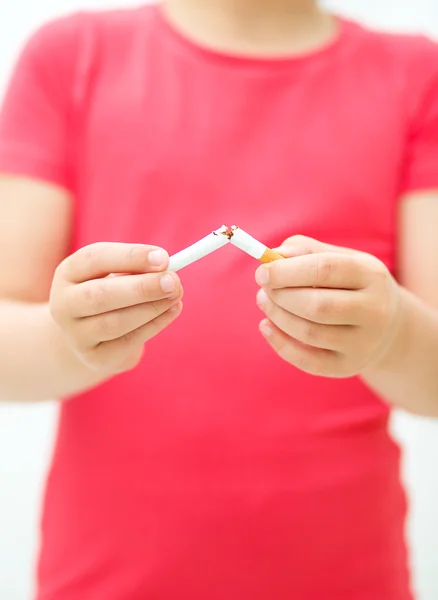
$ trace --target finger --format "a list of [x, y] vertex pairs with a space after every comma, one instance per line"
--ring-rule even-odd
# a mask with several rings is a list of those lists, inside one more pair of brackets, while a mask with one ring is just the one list
[[290, 288], [277, 290], [265, 289], [266, 293], [274, 303], [298, 317], [320, 324], [335, 325], [358, 326], [363, 324], [366, 309], [362, 291], [339, 290], [315, 288]]
[[128, 359], [133, 352], [165, 329], [180, 316], [183, 306], [181, 301], [167, 311], [148, 323], [120, 338], [103, 343], [96, 349], [90, 352], [89, 362], [99, 369], [120, 365], [123, 361]]
[[141, 273], [163, 271], [167, 268], [169, 259], [167, 252], [157, 247], [137, 244], [105, 243], [97, 243], [83, 248], [65, 260], [59, 267], [60, 271], [68, 281], [75, 283], [81, 283], [89, 280], [107, 276], [114, 273]]
[[284, 260], [277, 261], [260, 267], [256, 273], [256, 281], [262, 287], [268, 287], [272, 289], [307, 287], [330, 288], [353, 290], [365, 289], [369, 281], [369, 275], [363, 261], [358, 256], [338, 253], [323, 253], [300, 256]]
[[313, 254], [313, 251], [307, 247], [291, 246], [281, 246], [277, 248], [272, 249], [285, 258], [291, 258], [299, 256], [303, 256], [309, 254]]
[[357, 252], [352, 249], [328, 244], [306, 236], [300, 235], [288, 237], [277, 250], [285, 257], [289, 257], [306, 254], [311, 254], [325, 252], [337, 252], [349, 254], [353, 254]]
[[101, 343], [121, 338], [139, 328], [152, 321], [166, 312], [173, 306], [179, 303], [179, 300], [162, 300], [157, 302], [151, 302], [106, 313], [99, 315], [81, 319], [76, 323], [75, 336], [77, 345], [81, 346], [81, 340], [86, 340], [85, 344], [81, 347], [81, 351], [96, 347]]
[[257, 304], [275, 326], [289, 336], [309, 346], [339, 352], [345, 351], [345, 349], [351, 346], [356, 328], [348, 326], [325, 325], [301, 318], [287, 311], [273, 302], [266, 294], [264, 290], [260, 290], [257, 297]]
[[336, 377], [339, 370], [339, 355], [331, 351], [308, 346], [292, 338], [283, 332], [267, 319], [260, 323], [260, 330], [266, 340], [278, 355], [284, 360], [304, 372], [315, 376], [332, 377]]
[[66, 308], [71, 316], [80, 318], [96, 315], [148, 302], [153, 302], [174, 296], [182, 296], [182, 287], [178, 274], [168, 273], [150, 273], [138, 275], [126, 275], [118, 277], [108, 277], [89, 281], [69, 287]]

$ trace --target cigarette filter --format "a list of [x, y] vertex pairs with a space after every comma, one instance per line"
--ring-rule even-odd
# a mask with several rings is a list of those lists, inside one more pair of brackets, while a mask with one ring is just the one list
[[264, 263], [268, 263], [283, 259], [284, 257], [257, 240], [241, 229], [235, 226], [231, 228], [232, 235], [230, 238], [230, 242], [234, 245], [254, 258]]
[[223, 226], [187, 248], [170, 257], [170, 260], [168, 270], [175, 272], [180, 270], [217, 250], [230, 242], [229, 236], [227, 235], [229, 231], [227, 227]]

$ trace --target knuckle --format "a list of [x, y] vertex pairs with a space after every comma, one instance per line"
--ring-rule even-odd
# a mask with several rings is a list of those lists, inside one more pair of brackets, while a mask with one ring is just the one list
[[320, 341], [321, 335], [321, 326], [315, 322], [309, 321], [305, 321], [303, 325], [303, 342], [311, 345], [316, 343]]
[[121, 320], [120, 316], [116, 311], [111, 313], [103, 314], [96, 319], [96, 332], [99, 340], [109, 340], [117, 338], [120, 331], [121, 325]]
[[104, 311], [105, 306], [107, 301], [107, 288], [106, 284], [104, 280], [95, 280], [92, 285], [88, 285], [84, 287], [83, 293], [84, 297], [84, 301], [89, 310], [93, 313], [98, 314]]
[[332, 307], [332, 314], [339, 317], [343, 315], [350, 315], [357, 310], [360, 305], [357, 300], [358, 297], [357, 294], [346, 297], [346, 296], [337, 298], [336, 302], [333, 302]]
[[133, 330], [128, 332], [121, 338], [121, 343], [126, 347], [130, 348], [138, 343], [139, 331], [136, 329]]
[[128, 264], [133, 265], [131, 266], [137, 265], [141, 263], [143, 264], [147, 264], [149, 250], [145, 247], [140, 245], [129, 245], [126, 250], [126, 257]]
[[357, 312], [357, 311], [360, 306], [361, 305], [352, 299], [354, 298], [338, 296], [335, 300], [327, 301], [328, 306], [327, 306], [325, 315], [322, 315], [322, 318], [326, 317], [327, 318], [329, 317], [334, 320], [335, 323], [340, 320], [345, 321], [350, 321]]
[[315, 264], [315, 279], [318, 287], [325, 287], [332, 279], [335, 273], [337, 268], [336, 263], [333, 259], [322, 256], [318, 259]]
[[302, 352], [298, 352], [295, 361], [295, 366], [300, 370], [304, 372], [308, 373], [312, 372], [311, 366], [311, 362], [307, 356]]
[[78, 265], [85, 263], [90, 264], [93, 269], [96, 268], [100, 258], [104, 244], [101, 242], [82, 247], [73, 254], [63, 260], [58, 266], [55, 272], [55, 276], [58, 278], [70, 280], [72, 279], [75, 270]]
[[313, 302], [311, 302], [309, 307], [310, 315], [316, 318], [325, 320], [329, 314], [330, 315], [332, 311], [333, 304], [331, 300], [327, 295], [320, 291], [316, 291]]
[[76, 271], [80, 269], [82, 265], [86, 264], [93, 271], [98, 269], [103, 246], [103, 243], [96, 243], [81, 248], [66, 259], [59, 265], [59, 273], [62, 278], [69, 281], [75, 279]]
[[313, 373], [313, 360], [305, 350], [304, 348], [296, 347], [296, 344], [290, 344], [287, 342], [283, 342], [276, 350], [279, 357], [290, 364], [294, 365], [299, 370], [306, 373]]
[[148, 303], [148, 307], [151, 313], [147, 321], [149, 324], [153, 321], [163, 313], [165, 309], [164, 301], [159, 302], [153, 301], [149, 302]]
[[303, 342], [310, 346], [322, 349], [333, 350], [341, 346], [341, 337], [339, 329], [340, 327], [316, 323], [310, 322], [306, 324], [303, 335]]
[[100, 259], [104, 246], [102, 243], [96, 243], [84, 247], [77, 251], [76, 255], [73, 255], [72, 260], [75, 259], [79, 260], [81, 262], [85, 262], [91, 264], [92, 268], [94, 268]]
[[95, 244], [93, 245], [89, 245], [84, 247], [80, 249], [72, 256], [72, 260], [77, 259], [83, 261], [88, 261], [93, 260], [98, 252], [99, 245]]
[[143, 275], [138, 278], [137, 285], [137, 292], [140, 299], [147, 301], [151, 295], [151, 288], [152, 290], [151, 281], [151, 277], [147, 275]]

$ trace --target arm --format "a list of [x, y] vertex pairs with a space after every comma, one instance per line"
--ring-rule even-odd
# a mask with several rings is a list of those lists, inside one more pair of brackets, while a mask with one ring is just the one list
[[[66, 258], [70, 242], [74, 200], [69, 148], [74, 136], [71, 124], [78, 97], [77, 67], [82, 16], [78, 15], [50, 23], [35, 33], [27, 43], [17, 62], [0, 114], [0, 400], [26, 401], [68, 396], [106, 380], [113, 375], [134, 367], [140, 360], [144, 344], [177, 318], [181, 310], [182, 289], [177, 275], [162, 272], [168, 267], [168, 254], [152, 246], [102, 243], [87, 247]], [[107, 277], [111, 274], [125, 274], [125, 277]]]
[[298, 236], [288, 239], [279, 251], [288, 259], [260, 267], [255, 277], [261, 289], [256, 300], [268, 319], [261, 322], [261, 332], [279, 356], [291, 364], [312, 375], [335, 378], [359, 376], [384, 399], [411, 412], [427, 416], [438, 416], [438, 242], [436, 235], [438, 220], [437, 196], [433, 192], [407, 196], [401, 204], [400, 235], [400, 284], [395, 281], [383, 263], [368, 254], [333, 246]]
[[[67, 191], [66, 164], [67, 115], [70, 111], [70, 98], [75, 79], [75, 59], [77, 43], [77, 18], [70, 17], [43, 26], [31, 36], [18, 56], [0, 113], [0, 400], [27, 400], [52, 398], [93, 383], [95, 379], [71, 353], [62, 334], [49, 315], [48, 302], [51, 283], [55, 269], [65, 256], [69, 245], [73, 199]], [[55, 186], [36, 181], [54, 182]]]
[[364, 372], [363, 377], [367, 384], [389, 401], [412, 412], [428, 416], [438, 417], [438, 192], [432, 192], [407, 196], [402, 202], [399, 229], [399, 281], [404, 288], [401, 292], [402, 324], [386, 356], [374, 366]]
[[398, 228], [398, 283], [382, 263], [369, 255], [307, 239], [291, 238], [286, 245], [296, 244], [296, 249], [284, 248], [284, 254], [292, 259], [274, 263], [266, 272], [259, 270], [258, 281], [262, 288], [258, 300], [268, 319], [262, 322], [261, 329], [271, 346], [285, 360], [311, 374], [330, 377], [344, 377], [358, 376], [384, 399], [413, 413], [438, 417], [438, 96], [437, 45], [424, 39], [410, 55], [412, 61], [407, 72], [409, 111], [399, 183], [401, 194]]
[[182, 286], [177, 275], [166, 272], [169, 258], [166, 252], [153, 246], [104, 243], [90, 245], [63, 260], [69, 244], [71, 216], [71, 197], [65, 192], [52, 186], [21, 179], [5, 179], [0, 182], [1, 217], [0, 222], [0, 394], [0, 399], [23, 401], [67, 396], [85, 389], [136, 366], [141, 358], [145, 343], [172, 323], [181, 313]]
[[72, 200], [68, 193], [57, 187], [19, 178], [2, 177], [0, 183], [0, 400], [40, 400], [58, 397], [74, 392], [98, 382], [103, 376], [88, 369], [75, 355], [67, 343], [66, 338], [50, 316], [48, 301], [52, 279], [56, 268], [66, 255], [70, 239]]

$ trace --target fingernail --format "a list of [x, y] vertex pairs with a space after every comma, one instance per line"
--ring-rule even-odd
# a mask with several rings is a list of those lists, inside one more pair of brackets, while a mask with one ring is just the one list
[[164, 264], [166, 260], [166, 254], [163, 250], [159, 249], [158, 249], [151, 251], [148, 255], [148, 260], [150, 265], [155, 266], [160, 266]]
[[170, 274], [166, 274], [162, 276], [160, 280], [160, 284], [162, 291], [166, 293], [170, 293], [174, 291], [176, 286], [175, 282], [173, 278]]
[[269, 337], [273, 334], [273, 330], [271, 326], [266, 322], [262, 322], [260, 326], [260, 330], [265, 337]]
[[267, 285], [269, 282], [269, 270], [268, 268], [263, 266], [258, 269], [256, 273], [256, 280], [258, 284], [258, 285], [263, 286]]
[[168, 310], [169, 313], [175, 313], [179, 311], [180, 309], [180, 303], [179, 303], [175, 305]]
[[266, 293], [263, 289], [260, 289], [257, 295], [257, 304], [260, 308], [264, 309], [268, 301], [268, 297]]

